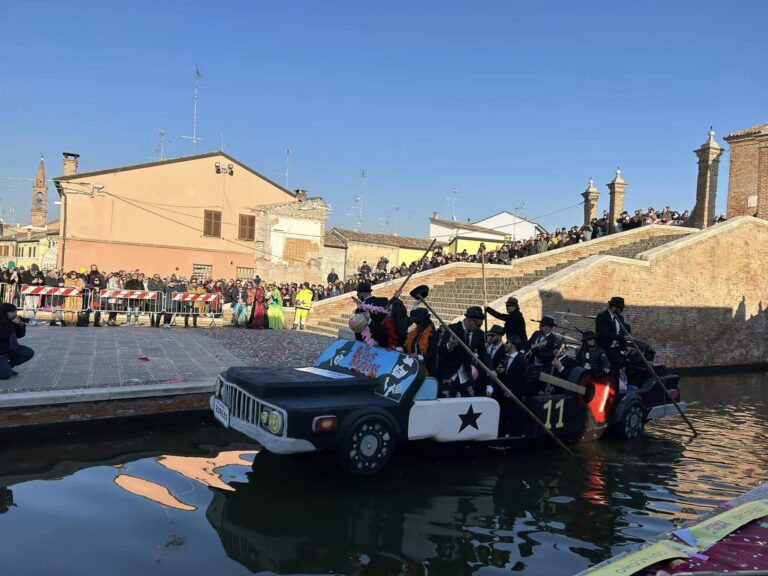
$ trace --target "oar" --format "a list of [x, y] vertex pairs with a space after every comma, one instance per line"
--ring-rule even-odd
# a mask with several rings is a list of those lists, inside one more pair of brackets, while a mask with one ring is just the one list
[[632, 345], [656, 380], [660, 385], [665, 395], [674, 405], [678, 412], [682, 417], [690, 428], [694, 436], [699, 435], [690, 421], [683, 412], [678, 403], [672, 396], [663, 381], [658, 375], [650, 362], [649, 362], [627, 330], [622, 321], [617, 316], [613, 317], [616, 319], [624, 335], [630, 336], [629, 340]]
[[427, 309], [456, 341], [463, 347], [465, 351], [475, 358], [477, 363], [503, 392], [507, 397], [512, 399], [557, 445], [566, 451], [570, 456], [574, 453], [558, 438], [545, 425], [513, 392], [503, 384], [494, 371], [489, 368], [477, 358], [477, 356], [462, 339], [458, 337], [450, 327], [434, 310], [425, 300], [428, 290], [428, 286], [420, 286], [409, 292], [412, 297], [423, 304]]

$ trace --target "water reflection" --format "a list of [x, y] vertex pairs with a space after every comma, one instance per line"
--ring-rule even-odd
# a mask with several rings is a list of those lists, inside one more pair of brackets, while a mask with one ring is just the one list
[[[581, 445], [572, 459], [555, 450], [491, 457], [450, 459], [422, 452], [401, 457], [380, 477], [365, 481], [345, 477], [328, 457], [278, 457], [259, 451], [237, 434], [210, 426], [6, 444], [0, 451], [0, 541], [14, 543], [0, 557], [0, 573], [19, 574], [80, 572], [122, 574], [256, 573], [415, 574], [501, 574], [510, 571], [534, 575], [572, 574], [668, 529], [681, 518], [691, 517], [768, 480], [768, 443], [766, 437], [768, 382], [764, 376], [686, 379], [685, 398], [692, 403], [689, 416], [701, 434], [694, 439], [680, 419], [654, 424], [641, 442], [604, 441]], [[56, 537], [41, 537], [40, 526]]]

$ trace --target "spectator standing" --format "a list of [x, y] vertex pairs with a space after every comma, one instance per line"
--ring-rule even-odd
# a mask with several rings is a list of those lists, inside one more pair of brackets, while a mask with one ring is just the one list
[[331, 268], [330, 272], [327, 276], [327, 283], [332, 284], [338, 281], [339, 278], [335, 271], [335, 268]]
[[147, 281], [147, 290], [151, 292], [157, 292], [159, 297], [155, 300], [150, 300], [149, 304], [151, 308], [150, 321], [150, 327], [160, 327], [162, 312], [160, 308], [162, 303], [161, 297], [166, 292], [166, 285], [162, 280], [159, 274], [155, 274]]
[[[130, 298], [126, 300], [127, 305], [126, 314], [126, 324], [123, 326], [131, 326], [131, 314], [133, 313], [135, 320], [135, 325], [140, 328], [139, 317], [139, 300], [134, 298]], [[124, 289], [127, 290], [141, 291], [145, 289], [144, 284], [140, 281], [138, 272], [133, 272], [124, 285]]]

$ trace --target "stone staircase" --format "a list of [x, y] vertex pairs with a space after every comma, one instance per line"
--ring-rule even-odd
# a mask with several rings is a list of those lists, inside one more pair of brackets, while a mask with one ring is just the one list
[[[650, 226], [616, 234], [584, 243], [516, 260], [512, 266], [496, 265], [486, 265], [486, 287], [489, 302], [502, 298], [588, 257], [596, 255], [609, 255], [632, 258], [645, 251], [670, 242], [695, 231], [688, 228], [673, 228], [665, 226]], [[414, 275], [401, 296], [409, 310], [414, 301], [407, 293], [418, 284], [426, 284], [430, 287], [429, 304], [444, 321], [450, 321], [463, 314], [468, 306], [483, 304], [483, 285], [481, 264], [457, 263]], [[355, 307], [351, 298], [355, 294], [347, 294], [313, 304], [307, 327], [313, 331], [335, 336], [340, 328], [346, 327]], [[402, 281], [398, 280], [374, 286], [374, 295], [391, 297]]]

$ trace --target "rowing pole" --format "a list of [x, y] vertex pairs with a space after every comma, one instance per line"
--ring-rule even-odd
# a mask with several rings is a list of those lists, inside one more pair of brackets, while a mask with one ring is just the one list
[[505, 395], [513, 400], [538, 426], [542, 428], [551, 439], [560, 447], [572, 456], [573, 452], [558, 438], [545, 425], [513, 392], [503, 384], [494, 371], [489, 368], [484, 364], [464, 341], [458, 337], [452, 329], [442, 319], [426, 301], [422, 294], [428, 291], [428, 287], [424, 286], [427, 290], [420, 291], [418, 287], [411, 291], [410, 295], [423, 304], [427, 309], [439, 322], [455, 340], [468, 353], [474, 358], [478, 366], [482, 368], [486, 373], [494, 382], [498, 386], [503, 390]]

